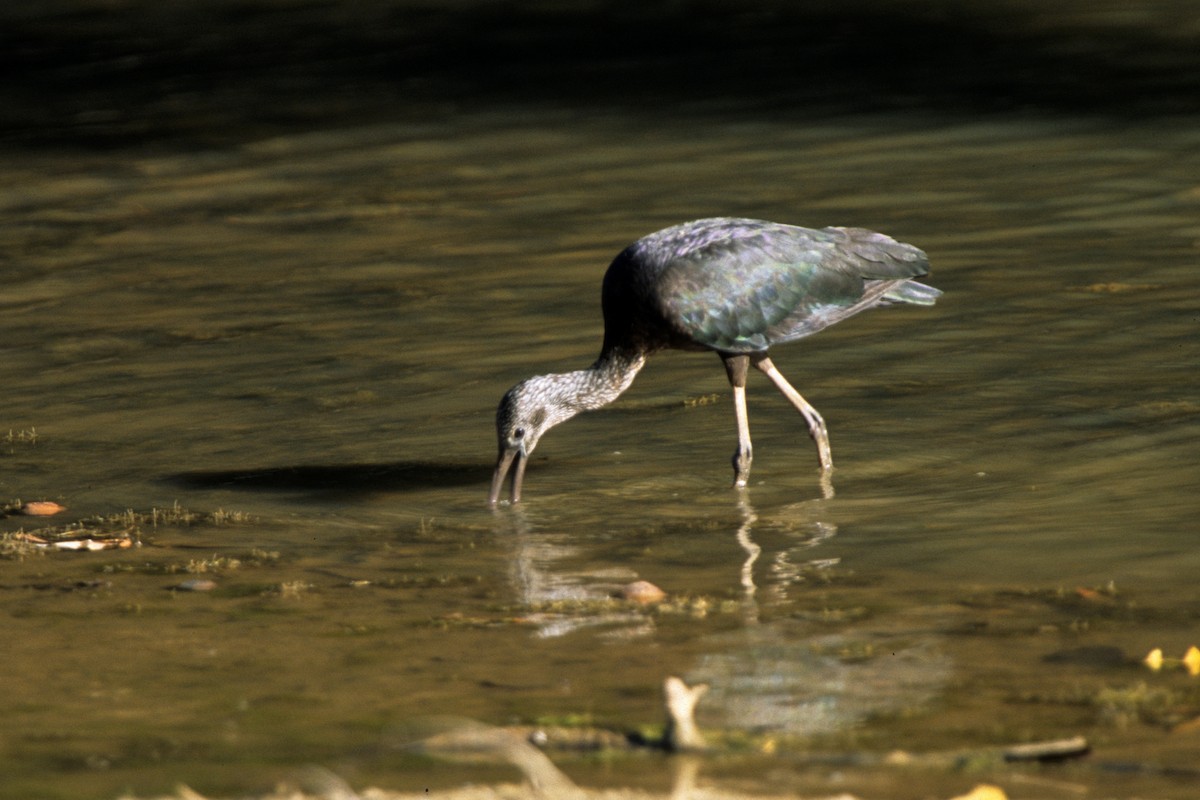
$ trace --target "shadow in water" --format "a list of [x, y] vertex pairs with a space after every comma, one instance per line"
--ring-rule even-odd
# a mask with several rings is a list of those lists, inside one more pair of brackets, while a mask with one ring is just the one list
[[228, 489], [267, 492], [286, 492], [300, 494], [310, 502], [357, 497], [376, 492], [399, 492], [437, 487], [480, 485], [479, 496], [483, 497], [494, 467], [489, 464], [481, 464], [411, 461], [400, 461], [380, 464], [312, 464], [211, 471], [185, 472], [167, 476], [166, 481], [188, 489]]
[[206, 140], [255, 139], [281, 128], [410, 118], [421, 108], [498, 106], [510, 102], [569, 108], [608, 106], [675, 114], [688, 107], [808, 120], [819, 113], [918, 109], [973, 115], [988, 110], [1093, 113], [1131, 120], [1149, 114], [1195, 113], [1200, 82], [1200, 50], [1167, 11], [1123, 20], [1076, 2], [1047, 9], [1010, 3], [890, 2], [789, 3], [770, 0], [734, 4], [669, 2], [511, 3], [305, 2], [109, 3], [100, 14], [85, 0], [66, 0], [36, 14], [19, 2], [0, 9], [0, 65], [24, 79], [0, 85], [0, 138], [36, 147], [59, 143], [114, 147], [177, 136]]

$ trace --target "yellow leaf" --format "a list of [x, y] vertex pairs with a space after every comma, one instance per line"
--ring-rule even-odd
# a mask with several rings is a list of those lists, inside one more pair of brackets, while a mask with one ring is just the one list
[[1163, 653], [1161, 648], [1154, 648], [1142, 661], [1153, 671], [1157, 672], [1163, 667]]
[[1192, 677], [1200, 676], [1200, 649], [1193, 645], [1186, 652], [1182, 660], [1183, 665]]
[[985, 784], [979, 784], [966, 795], [961, 795], [951, 800], [1008, 800], [1005, 792], [997, 786]]

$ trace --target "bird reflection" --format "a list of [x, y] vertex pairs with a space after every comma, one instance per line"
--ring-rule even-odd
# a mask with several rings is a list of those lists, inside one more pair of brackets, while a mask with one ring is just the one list
[[[562, 520], [541, 519], [535, 507], [518, 504], [493, 511], [499, 541], [512, 550], [508, 559], [510, 582], [517, 600], [530, 611], [527, 618], [536, 624], [536, 636], [550, 638], [569, 634], [584, 628], [607, 628], [606, 634], [623, 638], [650, 635], [654, 629], [654, 616], [644, 607], [613, 602], [622, 595], [622, 589], [641, 576], [631, 567], [620, 563], [598, 568], [578, 536], [562, 530]], [[738, 522], [729, 532], [741, 555], [731, 561], [730, 578], [740, 587], [740, 612], [748, 625], [759, 622], [762, 591], [772, 604], [787, 602], [791, 588], [814, 569], [826, 569], [838, 563], [837, 557], [811, 558], [809, 552], [836, 535], [837, 525], [827, 519], [827, 500], [832, 497], [832, 487], [820, 497], [772, 509], [763, 517], [751, 502], [747, 489], [738, 490], [733, 508]], [[765, 548], [757, 540], [756, 529], [772, 543]]]
[[741, 567], [740, 581], [743, 589], [743, 613], [747, 622], [758, 622], [758, 610], [755, 598], [757, 587], [754, 581], [753, 570], [754, 565], [763, 549], [751, 539], [751, 528], [757, 520], [757, 516], [749, 502], [744, 489], [738, 491], [738, 504], [742, 517], [742, 522], [736, 533], [736, 541], [746, 554], [746, 558]]
[[[782, 508], [772, 514], [773, 521], [788, 532], [788, 545], [772, 553], [768, 565], [768, 585], [773, 603], [786, 601], [788, 587], [800, 581], [806, 570], [827, 568], [839, 563], [839, 558], [811, 559], [798, 560], [797, 555], [802, 551], [816, 547], [834, 536], [838, 530], [836, 524], [822, 518], [825, 504], [821, 501], [803, 501]], [[760, 520], [745, 489], [738, 492], [737, 504], [742, 520], [735, 534], [736, 541], [746, 555], [741, 565], [739, 578], [743, 593], [742, 598], [743, 617], [749, 623], [756, 623], [759, 619], [755, 565], [764, 549], [752, 539], [754, 526]], [[823, 495], [823, 500], [831, 499], [833, 494], [831, 485]]]
[[[816, 628], [802, 616], [784, 613], [811, 586], [816, 575], [840, 563], [829, 547], [838, 532], [828, 493], [785, 505], [755, 505], [745, 490], [736, 493], [733, 504], [718, 503], [707, 514], [671, 514], [664, 505], [660, 516], [675, 535], [690, 519], [696, 521], [695, 535], [704, 539], [695, 554], [719, 553], [690, 568], [665, 552], [661, 561], [636, 564], [652, 580], [670, 566], [674, 592], [655, 606], [615, 601], [622, 582], [637, 577], [631, 562], [596, 568], [606, 539], [580, 536], [557, 504], [505, 507], [494, 512], [497, 539], [509, 548], [513, 593], [530, 609], [526, 618], [534, 623], [536, 637], [557, 637], [591, 629], [595, 643], [656, 635], [658, 626], [668, 626], [672, 611], [690, 615], [693, 600], [703, 604], [700, 613], [738, 614], [739, 625], [716, 624], [689, 643], [687, 656], [695, 661], [683, 676], [691, 686], [710, 686], [703, 705], [707, 719], [722, 728], [785, 732], [802, 736], [837, 732], [879, 713], [923, 705], [936, 695], [953, 667], [933, 636], [898, 635], [888, 627], [852, 626], [836, 631]], [[628, 524], [643, 535], [655, 512], [649, 510], [640, 518], [631, 514]], [[737, 592], [733, 607], [724, 599], [721, 583]], [[717, 514], [728, 521], [714, 532], [712, 519]], [[611, 530], [620, 518], [604, 518], [602, 528]], [[714, 567], [724, 571], [714, 587], [711, 575]], [[847, 660], [842, 654], [861, 651], [867, 656]], [[588, 519], [580, 516], [575, 527], [587, 526]], [[624, 508], [639, 507], [627, 497]], [[871, 657], [884, 649], [888, 658]], [[707, 587], [695, 585], [703, 574]]]
[[524, 506], [514, 506], [504, 514], [497, 514], [500, 536], [513, 547], [509, 563], [510, 580], [519, 602], [532, 611], [527, 617], [536, 623], [536, 635], [545, 638], [557, 637], [588, 627], [603, 627], [621, 629], [626, 637], [649, 633], [653, 626], [650, 618], [636, 610], [618, 608], [612, 601], [622, 586], [636, 579], [634, 570], [619, 566], [583, 571], [572, 570], [568, 562], [580, 553], [581, 547], [569, 534], [539, 532], [531, 522]]

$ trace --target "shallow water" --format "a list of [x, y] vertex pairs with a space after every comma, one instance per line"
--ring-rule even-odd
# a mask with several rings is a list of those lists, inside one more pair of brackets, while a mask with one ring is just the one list
[[[0, 285], [1, 499], [54, 499], [70, 509], [59, 519], [0, 518], [3, 533], [152, 508], [241, 511], [248, 519], [136, 526], [141, 546], [120, 551], [27, 553], [0, 561], [7, 696], [0, 796], [110, 797], [126, 787], [145, 794], [185, 781], [213, 795], [251, 791], [314, 761], [401, 790], [512, 774], [395, 754], [390, 731], [411, 718], [444, 713], [499, 724], [580, 718], [621, 730], [660, 722], [659, 683], [669, 673], [713, 685], [700, 719], [709, 729], [793, 738], [824, 752], [935, 752], [1085, 734], [1094, 746], [1090, 760], [1047, 771], [997, 766], [986, 776], [1053, 797], [1065, 791], [1185, 797], [1192, 788], [1200, 689], [1178, 667], [1154, 674], [1136, 664], [1154, 646], [1176, 659], [1197, 642], [1200, 307], [1193, 286], [1200, 245], [1200, 131], [1192, 118], [1116, 119], [1108, 115], [843, 113], [801, 123], [757, 113], [669, 119], [614, 107], [575, 115], [538, 106], [287, 130], [204, 147], [170, 142], [105, 150], [8, 144], [0, 169], [5, 279]], [[484, 506], [494, 453], [493, 408], [505, 388], [526, 375], [587, 365], [600, 345], [599, 280], [610, 258], [632, 239], [669, 223], [716, 213], [880, 229], [928, 250], [942, 297], [935, 308], [872, 311], [772, 355], [830, 424], [835, 495], [824, 497], [803, 423], [764, 380], [749, 386], [756, 463], [747, 492], [729, 489], [734, 420], [722, 368], [710, 354], [659, 353], [617, 404], [554, 429], [537, 449], [520, 508]], [[811, 767], [788, 750], [709, 765], [710, 774], [753, 775], [751, 786], [903, 797], [954, 792], [954, 775]], [[662, 763], [600, 764], [564, 755], [567, 771], [597, 786], [661, 781]], [[655, 611], [608, 600], [638, 577], [663, 587], [672, 603]], [[198, 576], [216, 581], [212, 592], [169, 591]]]

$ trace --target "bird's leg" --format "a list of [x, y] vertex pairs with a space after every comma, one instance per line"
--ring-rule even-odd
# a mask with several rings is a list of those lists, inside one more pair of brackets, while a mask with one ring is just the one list
[[820, 463], [823, 470], [828, 470], [832, 468], [831, 450], [824, 420], [814, 407], [806, 401], [778, 370], [766, 354], [752, 356], [752, 360], [755, 367], [764, 373], [804, 417], [808, 425], [810, 435], [816, 444]]
[[752, 460], [752, 451], [745, 394], [745, 387], [749, 361], [749, 357], [743, 354], [721, 354], [732, 389], [738, 430], [738, 445], [732, 460], [735, 476], [734, 484], [737, 488], [746, 486]]

